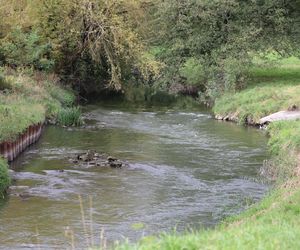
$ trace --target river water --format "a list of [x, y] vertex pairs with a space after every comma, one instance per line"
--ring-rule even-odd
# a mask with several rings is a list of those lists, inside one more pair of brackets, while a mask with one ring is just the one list
[[[88, 241], [98, 245], [100, 238], [100, 232], [103, 231], [108, 243], [118, 240], [128, 239], [134, 241], [144, 236], [153, 235], [163, 231], [169, 232], [175, 229], [179, 231], [211, 227], [228, 215], [236, 214], [263, 197], [268, 189], [268, 185], [261, 183], [258, 173], [263, 161], [267, 157], [266, 148], [267, 139], [262, 131], [213, 120], [209, 111], [200, 109], [189, 112], [180, 110], [162, 109], [129, 108], [120, 106], [104, 106], [94, 105], [89, 107], [86, 115], [88, 126], [84, 128], [69, 129], [50, 126], [46, 128], [40, 141], [19, 158], [11, 167], [16, 171], [12, 174], [14, 179], [12, 194], [0, 203], [0, 249], [63, 249], [71, 247], [73, 235], [75, 248], [85, 248]], [[78, 167], [70, 162], [69, 158], [88, 149], [92, 149], [112, 155], [129, 162], [131, 166], [121, 169], [91, 167]]]

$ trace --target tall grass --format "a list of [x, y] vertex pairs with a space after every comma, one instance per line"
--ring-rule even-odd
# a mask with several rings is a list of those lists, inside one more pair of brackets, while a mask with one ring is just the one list
[[0, 104], [0, 142], [14, 139], [31, 125], [44, 121], [45, 117], [45, 110], [43, 106], [39, 104], [34, 104], [28, 103], [20, 100], [15, 103]]
[[81, 111], [79, 107], [72, 107], [68, 108], [62, 108], [58, 114], [57, 120], [58, 124], [62, 125], [63, 126], [79, 126], [83, 124], [83, 121], [81, 115]]

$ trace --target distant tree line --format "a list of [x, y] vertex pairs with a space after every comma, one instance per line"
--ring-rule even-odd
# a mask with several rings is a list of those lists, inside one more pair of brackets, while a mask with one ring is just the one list
[[57, 73], [63, 81], [72, 83], [75, 88], [84, 93], [98, 89], [110, 88], [120, 92], [130, 82], [149, 85], [162, 89], [170, 89], [177, 84], [186, 86], [188, 90], [195, 88], [202, 93], [203, 98], [213, 99], [224, 92], [233, 91], [243, 86], [247, 70], [251, 64], [253, 55], [274, 51], [282, 56], [299, 55], [300, 21], [300, 0], [108, 0], [0, 0], [0, 64], [16, 68], [25, 67]]

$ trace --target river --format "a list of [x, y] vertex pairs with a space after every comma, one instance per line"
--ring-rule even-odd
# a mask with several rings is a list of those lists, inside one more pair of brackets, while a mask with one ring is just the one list
[[[118, 240], [128, 239], [134, 242], [143, 236], [154, 235], [163, 231], [169, 232], [175, 229], [180, 232], [186, 230], [212, 227], [226, 216], [238, 213], [254, 202], [259, 201], [267, 192], [269, 186], [261, 181], [258, 173], [264, 159], [267, 158], [266, 147], [267, 138], [262, 131], [233, 124], [215, 121], [208, 110], [202, 109], [189, 111], [160, 108], [130, 108], [120, 105], [90, 105], [85, 114], [88, 126], [84, 128], [63, 128], [52, 126], [46, 127], [41, 139], [38, 143], [26, 151], [12, 166], [14, 173], [13, 192], [0, 205], [0, 249], [63, 249], [71, 247], [73, 234], [75, 247], [83, 248], [92, 237], [95, 244], [99, 243], [100, 233], [103, 229], [108, 243]], [[92, 166], [78, 167], [68, 160], [89, 148], [112, 155], [129, 162], [129, 166], [121, 169], [103, 168]], [[81, 212], [80, 203], [84, 206]]]

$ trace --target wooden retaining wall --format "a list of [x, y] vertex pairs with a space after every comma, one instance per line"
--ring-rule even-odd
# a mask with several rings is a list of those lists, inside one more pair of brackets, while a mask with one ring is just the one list
[[14, 141], [10, 141], [0, 142], [0, 155], [1, 155], [9, 161], [12, 161], [29, 146], [37, 141], [40, 137], [42, 132], [43, 124], [44, 123], [38, 123], [40, 124], [32, 125], [22, 134]]

